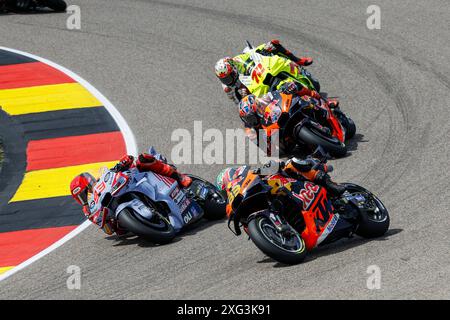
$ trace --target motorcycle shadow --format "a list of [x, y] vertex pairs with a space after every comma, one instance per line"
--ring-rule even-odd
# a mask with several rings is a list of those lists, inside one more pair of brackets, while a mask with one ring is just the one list
[[26, 11], [8, 10], [0, 11], [0, 16], [13, 15], [30, 15], [49, 14], [66, 14], [66, 12], [57, 12], [50, 9], [43, 8], [39, 9]]
[[[384, 236], [376, 238], [370, 239], [363, 238], [355, 235], [353, 238], [344, 238], [337, 241], [333, 243], [325, 245], [317, 248], [307, 255], [305, 259], [300, 265], [308, 263], [322, 257], [337, 254], [344, 251], [364, 245], [370, 242], [379, 241], [386, 241], [390, 237], [402, 232], [404, 229], [389, 229]], [[289, 265], [278, 262], [270, 258], [265, 258], [257, 263], [274, 263], [274, 268], [282, 268], [295, 267], [299, 265]]]
[[346, 142], [347, 149], [349, 153], [350, 156], [352, 151], [356, 151], [358, 148], [358, 144], [361, 142], [366, 143], [364, 142], [369, 142], [369, 140], [364, 140], [364, 135], [359, 133], [356, 133], [354, 137]]
[[196, 223], [187, 227], [187, 228], [183, 230], [174, 238], [172, 242], [162, 245], [156, 244], [150, 241], [137, 236], [133, 234], [127, 234], [119, 236], [115, 235], [106, 237], [105, 239], [117, 242], [112, 246], [117, 246], [136, 245], [140, 247], [150, 248], [155, 247], [165, 246], [169, 246], [182, 240], [186, 237], [190, 237], [195, 235], [199, 232], [204, 230], [214, 225], [219, 223], [223, 223], [224, 219], [217, 220], [213, 221], [202, 219]]

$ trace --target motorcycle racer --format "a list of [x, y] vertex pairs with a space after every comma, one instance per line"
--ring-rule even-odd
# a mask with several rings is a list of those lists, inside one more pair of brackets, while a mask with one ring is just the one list
[[[324, 187], [334, 196], [338, 196], [344, 193], [346, 190], [345, 186], [338, 184], [331, 180], [331, 178], [328, 173], [333, 171], [333, 167], [322, 163], [317, 159], [310, 156], [305, 159], [296, 158], [296, 157], [291, 158], [286, 162], [280, 162], [272, 161], [266, 164], [261, 168], [253, 170], [253, 173], [261, 175], [266, 175], [280, 173], [284, 174], [289, 177], [296, 179], [303, 179], [314, 183]], [[247, 166], [242, 166], [240, 167], [233, 167], [222, 170], [216, 178], [216, 185], [219, 189], [224, 191], [228, 194], [232, 191], [232, 187], [246, 177], [249, 167]], [[231, 212], [232, 208], [227, 204], [227, 215]]]
[[[155, 152], [154, 154], [145, 153], [141, 153], [136, 161], [132, 155], [124, 155], [121, 160], [116, 164], [112, 170], [117, 172], [121, 172], [134, 169], [143, 172], [151, 171], [158, 174], [169, 177], [177, 181], [179, 185], [185, 188], [191, 184], [192, 180], [191, 178], [177, 171], [177, 169], [173, 166], [168, 164], [165, 157]], [[98, 180], [92, 175], [90, 173], [84, 172], [75, 177], [70, 184], [71, 195], [83, 208], [83, 212], [89, 220], [100, 227], [103, 231], [109, 235], [113, 234], [115, 232], [120, 234], [120, 229], [108, 219], [108, 215], [102, 212], [92, 215], [89, 209], [88, 199], [90, 194], [92, 194], [94, 187]]]
[[[216, 75], [222, 83], [223, 90], [231, 100], [237, 104], [242, 98], [251, 92], [259, 96], [259, 92], [253, 92], [258, 88], [258, 84], [253, 88], [249, 88], [240, 81], [239, 75], [250, 75], [252, 72], [252, 79], [258, 81], [253, 74], [264, 67], [259, 65], [256, 66], [249, 53], [243, 53], [232, 58], [228, 57], [223, 58], [218, 61], [215, 66], [215, 71]], [[266, 63], [271, 65], [271, 70], [274, 77], [283, 74], [293, 75], [296, 73], [295, 77], [306, 87], [315, 88], [320, 86], [316, 81], [312, 81], [313, 85], [308, 81], [301, 81], [308, 76], [311, 81], [311, 75], [308, 73], [299, 72], [298, 66], [306, 66], [312, 64], [312, 58], [308, 57], [304, 57], [298, 58], [288, 50], [282, 46], [278, 40], [271, 40], [270, 42], [262, 44], [256, 48], [256, 52], [264, 56], [269, 57]]]
[[[257, 130], [269, 126], [277, 121], [282, 112], [281, 108], [277, 104], [273, 103], [273, 97], [270, 92], [259, 98], [252, 94], [246, 96], [239, 102], [239, 115], [245, 126], [245, 131], [250, 140], [254, 141], [257, 137]], [[294, 81], [285, 83], [281, 88], [280, 91], [286, 94], [292, 94], [300, 96], [304, 100], [309, 101], [311, 98], [318, 99], [322, 98], [317, 92], [304, 87]]]

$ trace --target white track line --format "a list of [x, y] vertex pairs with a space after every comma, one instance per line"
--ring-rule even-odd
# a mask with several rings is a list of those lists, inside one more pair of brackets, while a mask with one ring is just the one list
[[[111, 115], [117, 124], [124, 137], [128, 154], [137, 155], [137, 147], [135, 138], [128, 124], [113, 104], [93, 86], [88, 82], [73, 72], [51, 61], [32, 54], [13, 49], [0, 46], [0, 49], [22, 55], [44, 63], [53, 67], [64, 73], [82, 85], [93, 95], [99, 100]], [[5, 279], [28, 266], [46, 255], [59, 247], [80, 233], [89, 226], [91, 225], [91, 221], [86, 221], [56, 242], [42, 251], [32, 257], [0, 275], [0, 281]]]

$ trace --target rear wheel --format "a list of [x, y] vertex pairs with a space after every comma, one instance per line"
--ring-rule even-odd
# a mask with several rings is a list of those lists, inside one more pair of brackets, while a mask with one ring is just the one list
[[296, 135], [298, 139], [310, 145], [320, 145], [334, 156], [339, 157], [345, 156], [347, 153], [347, 148], [345, 144], [341, 142], [335, 137], [329, 137], [324, 135], [317, 129], [311, 126], [311, 127], [304, 125], [300, 129], [296, 130]]
[[346, 129], [346, 138], [347, 140], [351, 139], [355, 136], [356, 132], [356, 126], [354, 122], [351, 118], [347, 117], [346, 116], [346, 120], [344, 124], [344, 128]]
[[354, 122], [351, 118], [346, 116], [343, 112], [338, 109], [337, 108], [334, 112], [345, 130], [345, 136], [346, 140], [353, 138], [356, 133], [356, 126]]
[[282, 263], [289, 264], [297, 264], [301, 262], [305, 259], [307, 253], [304, 241], [298, 232], [288, 225], [287, 226], [290, 230], [282, 233], [275, 227], [268, 217], [260, 214], [251, 220], [248, 225], [248, 232], [251, 239], [256, 246], [265, 254], [271, 258]]
[[152, 221], [144, 221], [144, 218], [141, 217], [130, 208], [124, 208], [118, 215], [119, 225], [126, 230], [130, 231], [136, 235], [146, 239], [154, 243], [159, 244], [165, 244], [171, 242], [174, 238], [176, 234], [175, 230], [168, 220], [158, 213], [155, 212]]

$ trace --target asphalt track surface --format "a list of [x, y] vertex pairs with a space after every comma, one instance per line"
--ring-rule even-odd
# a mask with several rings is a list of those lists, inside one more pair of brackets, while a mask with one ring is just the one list
[[[335, 180], [356, 182], [376, 192], [391, 212], [391, 230], [384, 238], [370, 241], [355, 237], [317, 250], [300, 266], [283, 266], [265, 257], [249, 240], [232, 235], [224, 222], [205, 224], [183, 235], [171, 245], [156, 247], [133, 238], [120, 241], [108, 238], [92, 227], [37, 262], [0, 283], [0, 298], [50, 299], [105, 298], [151, 298], [247, 299], [396, 298], [450, 298], [449, 212], [448, 189], [449, 185], [450, 127], [449, 100], [450, 81], [448, 59], [450, 55], [448, 19], [450, 4], [447, 0], [417, 1], [212, 1], [206, 0], [170, 1], [76, 0], [70, 2], [81, 6], [82, 28], [79, 32], [66, 30], [66, 14], [5, 15], [0, 17], [0, 45], [29, 52], [47, 58], [72, 70], [87, 80], [114, 103], [134, 131], [141, 151], [154, 144], [163, 154], [171, 155], [171, 132], [178, 128], [193, 129], [193, 121], [202, 120], [204, 128], [239, 128], [241, 124], [235, 111], [221, 91], [212, 71], [215, 61], [222, 56], [235, 54], [242, 50], [245, 38], [258, 43], [277, 37], [291, 50], [311, 55], [316, 61], [309, 69], [320, 80], [324, 91], [340, 97], [342, 107], [357, 123], [358, 133], [348, 158], [333, 161]], [[381, 30], [366, 29], [366, 9], [371, 3], [381, 6]], [[224, 165], [183, 165], [181, 168], [212, 180]], [[81, 266], [82, 284], [80, 290], [67, 290], [68, 265]], [[378, 265], [381, 271], [381, 290], [369, 290], [366, 284], [369, 265]]]

